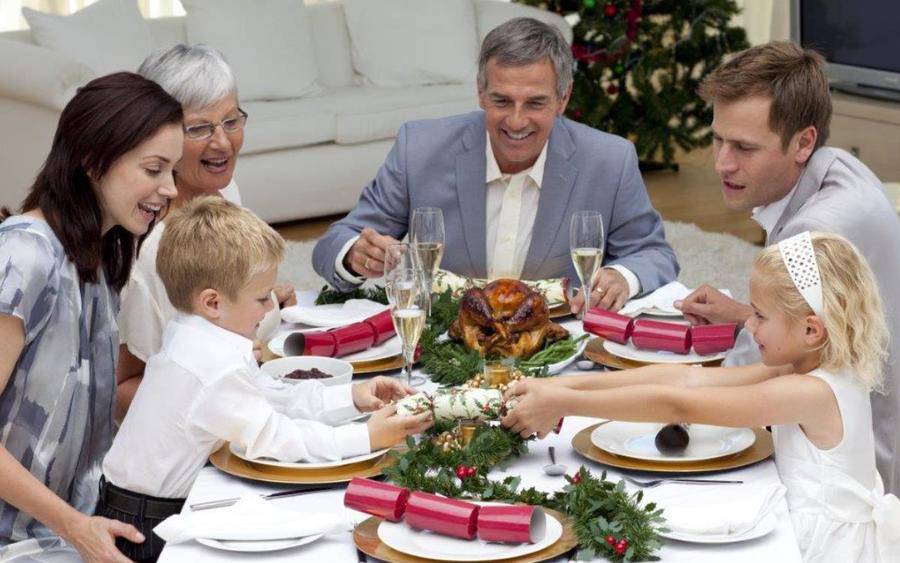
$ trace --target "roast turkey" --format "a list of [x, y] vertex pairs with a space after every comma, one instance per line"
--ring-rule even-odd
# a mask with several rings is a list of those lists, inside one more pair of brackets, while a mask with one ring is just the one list
[[472, 288], [466, 291], [461, 300], [458, 317], [451, 325], [449, 331], [450, 337], [464, 342], [466, 346], [477, 351], [483, 356], [494, 356], [527, 358], [542, 348], [545, 342], [552, 342], [568, 337], [568, 331], [550, 320], [547, 306], [543, 297], [520, 281], [509, 279], [499, 279], [488, 284], [483, 288]]

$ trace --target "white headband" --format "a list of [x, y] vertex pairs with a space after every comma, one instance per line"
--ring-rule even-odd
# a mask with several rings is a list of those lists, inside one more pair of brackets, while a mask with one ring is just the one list
[[821, 277], [809, 230], [777, 243], [780, 254], [794, 284], [804, 299], [809, 305], [814, 313], [821, 316], [824, 308]]

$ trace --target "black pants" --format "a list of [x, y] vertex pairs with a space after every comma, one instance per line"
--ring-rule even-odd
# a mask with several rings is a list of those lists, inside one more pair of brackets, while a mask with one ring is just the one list
[[137, 562], [156, 562], [163, 549], [165, 542], [153, 532], [153, 528], [169, 516], [180, 512], [186, 499], [168, 499], [139, 494], [114, 486], [101, 477], [99, 499], [95, 515], [117, 520], [134, 526], [145, 538], [144, 543], [135, 543], [121, 537], [116, 537], [116, 547], [128, 558]]

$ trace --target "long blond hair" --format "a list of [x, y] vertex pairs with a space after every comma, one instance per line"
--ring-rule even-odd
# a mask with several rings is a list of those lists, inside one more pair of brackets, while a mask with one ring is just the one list
[[[821, 348], [820, 368], [836, 371], [848, 367], [867, 389], [879, 390], [890, 337], [876, 280], [868, 264], [851, 243], [841, 236], [829, 233], [811, 232], [811, 237], [821, 279], [824, 310], [822, 318], [826, 331], [826, 338]], [[801, 319], [814, 313], [792, 281], [777, 246], [773, 245], [764, 249], [755, 259], [754, 268], [767, 285], [773, 304], [792, 318]]]

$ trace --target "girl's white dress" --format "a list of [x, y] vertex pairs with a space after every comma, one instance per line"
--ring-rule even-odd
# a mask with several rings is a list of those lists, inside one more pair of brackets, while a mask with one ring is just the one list
[[870, 562], [875, 563], [900, 562], [900, 502], [895, 495], [885, 495], [881, 478], [875, 466], [874, 442], [869, 392], [848, 372], [833, 374], [817, 368], [809, 374], [823, 380], [831, 387], [841, 412], [843, 435], [841, 443], [832, 449], [822, 450], [812, 444], [798, 424], [773, 426], [776, 462], [780, 476], [787, 489], [787, 498], [796, 536], [805, 562]]

